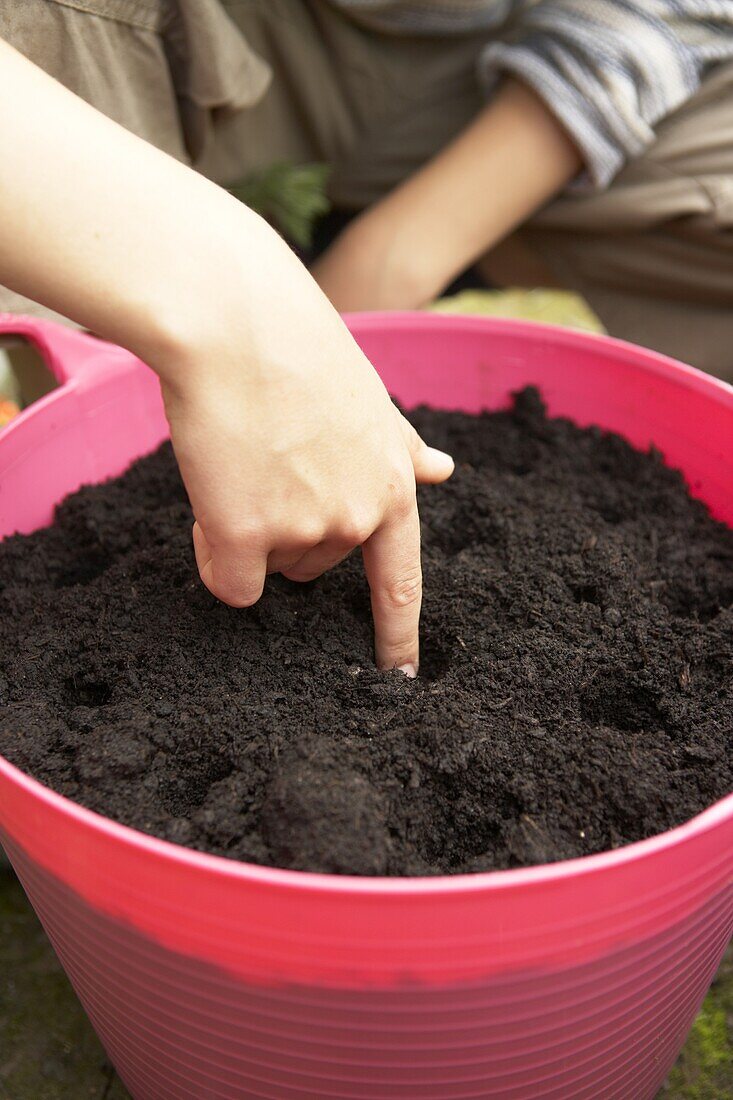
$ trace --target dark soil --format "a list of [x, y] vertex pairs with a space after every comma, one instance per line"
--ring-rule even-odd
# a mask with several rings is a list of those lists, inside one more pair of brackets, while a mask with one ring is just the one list
[[373, 668], [369, 601], [358, 555], [319, 581], [303, 586], [272, 577], [258, 606], [241, 612], [218, 604], [197, 580], [191, 547], [189, 507], [168, 445], [107, 485], [82, 490], [62, 504], [53, 528], [0, 545], [0, 752], [66, 796], [120, 821], [179, 843], [255, 863], [342, 873], [408, 875], [504, 868], [567, 858], [622, 845], [677, 825], [733, 789], [733, 533], [712, 519], [656, 454], [640, 454], [617, 436], [546, 418], [536, 391], [525, 391], [512, 411], [473, 417], [420, 410], [412, 418], [428, 440], [456, 455], [459, 469], [447, 486], [420, 490], [426, 586], [421, 676], [414, 681]]

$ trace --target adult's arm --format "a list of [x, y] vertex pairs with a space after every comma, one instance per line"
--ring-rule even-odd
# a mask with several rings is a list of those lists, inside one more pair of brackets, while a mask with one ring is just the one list
[[430, 300], [463, 269], [490, 251], [500, 240], [567, 185], [579, 193], [608, 186], [626, 162], [640, 156], [655, 141], [655, 127], [696, 93], [709, 66], [733, 57], [733, 0], [543, 0], [520, 8], [507, 35], [488, 44], [480, 57], [478, 74], [490, 101], [471, 124], [429, 163], [353, 222], [313, 270], [333, 302], [343, 309], [411, 308]]
[[414, 308], [434, 298], [455, 277], [558, 191], [580, 169], [580, 155], [565, 130], [537, 95], [521, 83], [509, 79], [469, 126], [420, 170], [353, 221], [313, 267], [314, 277], [340, 310]]

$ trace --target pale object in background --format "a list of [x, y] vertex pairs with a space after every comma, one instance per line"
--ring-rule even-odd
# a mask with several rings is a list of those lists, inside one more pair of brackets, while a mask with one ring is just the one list
[[5, 397], [9, 399], [17, 401], [19, 398], [19, 387], [13, 369], [10, 356], [7, 350], [0, 346], [0, 397]]
[[35, 402], [56, 387], [57, 383], [36, 348], [22, 337], [5, 334], [0, 337], [0, 427], [4, 426], [19, 410]]
[[600, 321], [583, 299], [571, 291], [540, 289], [529, 290], [521, 289], [493, 290], [465, 290], [451, 297], [443, 298], [427, 307], [430, 312], [478, 315], [521, 319], [536, 322], [557, 324], [576, 329], [601, 333], [605, 331]]

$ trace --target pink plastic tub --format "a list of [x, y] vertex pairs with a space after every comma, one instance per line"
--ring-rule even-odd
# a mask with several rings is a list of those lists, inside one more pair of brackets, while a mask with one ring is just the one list
[[[57, 796], [0, 759], [0, 838], [114, 1064], [136, 1100], [208, 1100], [316, 1098], [447, 1100], [647, 1100], [655, 1095], [684, 1040], [733, 930], [733, 797], [728, 797], [680, 829], [615, 852], [535, 869], [424, 880], [363, 880], [286, 872], [239, 864], [176, 847], [112, 823]], [[539, 383], [552, 411], [621, 431], [639, 447], [655, 442], [720, 518], [733, 521], [733, 390], [679, 363], [609, 339], [515, 322], [417, 315], [351, 317], [351, 328], [393, 392], [408, 406], [417, 402], [472, 411], [503, 404], [511, 391], [528, 382]], [[31, 321], [4, 317], [0, 328], [24, 333], [41, 348], [62, 385], [0, 434], [0, 535], [49, 523], [54, 504], [77, 486], [115, 474], [167, 435], [157, 384], [147, 367], [117, 348]]]

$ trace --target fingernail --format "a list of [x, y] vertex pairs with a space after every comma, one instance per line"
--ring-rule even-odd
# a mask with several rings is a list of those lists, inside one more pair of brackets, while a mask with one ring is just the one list
[[398, 666], [400, 671], [404, 673], [408, 678], [416, 678], [417, 674], [417, 670], [415, 665], [411, 663], [406, 664], [401, 666]]
[[452, 474], [455, 468], [455, 462], [451, 455], [436, 448], [429, 448], [434, 463], [439, 463], [443, 476], [448, 477]]

